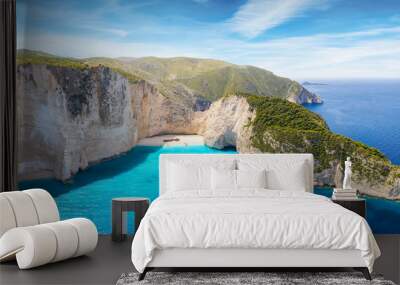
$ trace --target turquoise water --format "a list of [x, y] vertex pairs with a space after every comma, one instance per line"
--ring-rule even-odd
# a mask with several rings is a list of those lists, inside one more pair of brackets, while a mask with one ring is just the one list
[[[92, 166], [85, 170], [78, 173], [70, 183], [66, 184], [54, 179], [46, 179], [30, 181], [20, 183], [20, 188], [23, 189], [39, 187], [47, 190], [52, 194], [56, 201], [60, 211], [62, 219], [77, 217], [85, 217], [91, 219], [97, 226], [99, 232], [105, 234], [111, 232], [111, 201], [113, 197], [134, 196], [148, 197], [152, 201], [158, 196], [158, 161], [160, 153], [236, 153], [234, 149], [224, 150], [217, 150], [202, 146], [174, 147], [156, 147], [138, 146], [123, 156]], [[400, 203], [377, 198], [367, 197], [367, 220], [375, 233], [400, 233]], [[325, 188], [316, 188], [314, 193], [330, 197], [333, 189]], [[129, 215], [131, 223], [127, 229], [132, 231], [133, 215]]]
[[[115, 197], [134, 196], [147, 197], [153, 201], [158, 195], [158, 161], [160, 153], [236, 153], [234, 149], [222, 150], [217, 150], [202, 146], [172, 147], [161, 147], [137, 146], [123, 156], [94, 165], [85, 170], [80, 172], [74, 176], [73, 180], [68, 185], [54, 179], [47, 179], [28, 181], [20, 183], [20, 189], [36, 188], [39, 187], [48, 190], [56, 200], [60, 213], [62, 219], [78, 217], [85, 217], [91, 219], [96, 225], [100, 233], [111, 233], [111, 200]], [[127, 230], [132, 230], [132, 224]]]

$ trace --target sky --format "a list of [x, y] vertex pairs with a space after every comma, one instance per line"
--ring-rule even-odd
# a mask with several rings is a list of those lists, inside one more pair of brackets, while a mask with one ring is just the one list
[[179, 56], [220, 59], [236, 64], [257, 66], [271, 71], [278, 75], [296, 79], [307, 79], [400, 78], [400, 0], [167, 0], [67, 0], [17, 0], [17, 47], [48, 52], [56, 55], [80, 58], [91, 57], [141, 57], [145, 56], [174, 57]]

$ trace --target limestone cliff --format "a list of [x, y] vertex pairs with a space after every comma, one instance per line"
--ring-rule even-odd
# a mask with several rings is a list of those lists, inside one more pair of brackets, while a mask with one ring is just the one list
[[233, 96], [223, 99], [221, 99], [213, 103], [207, 111], [201, 113], [197, 112], [195, 118], [192, 124], [195, 132], [203, 136], [206, 144], [214, 148], [221, 149], [225, 147], [232, 146], [236, 147], [241, 139], [247, 137], [242, 133], [246, 131], [243, 127], [253, 115], [250, 111], [247, 102], [245, 98], [238, 98]]
[[17, 76], [17, 85], [20, 148], [19, 167], [20, 179], [29, 179], [45, 177], [53, 177], [64, 180], [69, 178], [80, 169], [86, 168], [89, 163], [112, 157], [130, 150], [140, 138], [165, 133], [192, 133], [190, 126], [196, 102], [194, 97], [191, 104], [169, 99], [151, 84], [143, 80], [132, 83], [122, 75], [106, 67], [72, 68], [35, 64], [18, 65]]
[[[19, 102], [20, 146], [19, 169], [20, 179], [28, 179], [50, 177], [66, 180], [78, 171], [85, 168], [91, 163], [118, 155], [131, 149], [140, 138], [170, 133], [189, 134], [200, 133], [205, 135], [210, 145], [225, 145], [235, 140], [234, 134], [223, 131], [236, 128], [227, 124], [242, 115], [241, 106], [227, 106], [225, 101], [218, 101], [212, 104], [201, 88], [189, 88], [190, 84], [199, 80], [215, 83], [212, 89], [217, 97], [224, 95], [219, 91], [222, 85], [260, 89], [265, 96], [278, 96], [299, 103], [315, 101], [317, 96], [308, 92], [295, 81], [279, 77], [263, 69], [237, 66], [221, 61], [183, 58], [171, 59], [138, 59], [126, 65], [123, 61], [102, 58], [82, 60], [58, 57], [42, 53], [24, 50], [18, 52], [17, 93]], [[232, 118], [223, 122], [217, 122], [211, 117], [201, 124], [196, 123], [210, 106], [212, 110], [231, 107]], [[178, 80], [172, 80], [167, 76], [161, 77], [157, 72], [160, 67], [163, 74], [176, 73], [175, 78], [189, 80], [186, 84]], [[228, 74], [237, 74], [235, 81], [224, 81]], [[224, 137], [215, 137], [217, 132], [224, 133]], [[158, 67], [148, 69], [149, 65]], [[209, 125], [208, 130], [202, 125]], [[240, 78], [247, 79], [242, 82]]]

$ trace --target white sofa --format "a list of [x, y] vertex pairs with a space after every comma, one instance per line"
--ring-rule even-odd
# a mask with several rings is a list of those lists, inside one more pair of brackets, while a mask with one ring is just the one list
[[96, 227], [90, 220], [83, 218], [77, 218], [61, 221], [56, 203], [50, 194], [46, 191], [42, 189], [29, 189], [31, 190], [7, 192], [0, 193], [0, 262], [16, 259], [20, 269], [27, 269], [62, 260], [83, 255], [94, 250], [97, 244], [98, 235]]

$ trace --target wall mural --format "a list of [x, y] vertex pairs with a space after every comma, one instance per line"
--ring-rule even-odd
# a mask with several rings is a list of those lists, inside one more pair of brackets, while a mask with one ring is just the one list
[[400, 22], [398, 1], [330, 1], [320, 0], [298, 1], [249, 0], [231, 1], [202, 0], [184, 1], [132, 1], [104, 0], [100, 1], [18, 0], [18, 65], [17, 72], [20, 151], [19, 164], [20, 188], [41, 187], [49, 190], [56, 199], [63, 218], [85, 216], [95, 221], [101, 233], [109, 233], [111, 197], [128, 196], [144, 196], [154, 199], [158, 194], [158, 157], [160, 153], [311, 152], [315, 158], [315, 193], [330, 196], [334, 185], [341, 187], [345, 158], [352, 157], [353, 185], [367, 200], [368, 221], [375, 233], [400, 233], [400, 128], [398, 124], [400, 111]]

